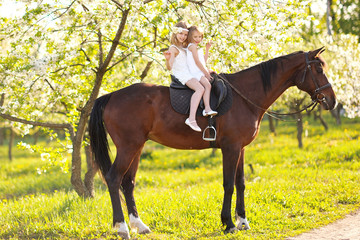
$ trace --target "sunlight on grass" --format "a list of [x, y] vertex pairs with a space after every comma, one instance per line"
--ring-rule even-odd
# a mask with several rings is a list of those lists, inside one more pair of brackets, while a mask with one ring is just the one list
[[[199, 151], [182, 151], [166, 148], [151, 142], [145, 146], [137, 176], [135, 195], [140, 216], [153, 232], [145, 236], [132, 233], [132, 237], [139, 239], [282, 239], [331, 222], [360, 207], [360, 151], [359, 146], [360, 124], [349, 120], [341, 126], [332, 125], [327, 133], [317, 123], [307, 124], [308, 136], [304, 138], [304, 149], [297, 148], [294, 123], [279, 123], [277, 136], [269, 133], [267, 123], [263, 123], [261, 134], [246, 150], [246, 163], [245, 167], [246, 183], [245, 199], [247, 214], [251, 230], [224, 235], [220, 220], [220, 214], [223, 201], [221, 151], [217, 150], [214, 154], [211, 149]], [[3, 156], [0, 168], [0, 238], [97, 239], [113, 239], [118, 237], [111, 227], [112, 219], [111, 202], [105, 185], [96, 177], [96, 196], [92, 199], [81, 199], [71, 188], [69, 173], [65, 174], [58, 168], [50, 168], [49, 172], [38, 174], [36, 169], [47, 164], [35, 155], [16, 150], [15, 159], [11, 164]], [[6, 146], [0, 146], [0, 152], [6, 152]], [[233, 199], [232, 214], [234, 211], [235, 193]]]

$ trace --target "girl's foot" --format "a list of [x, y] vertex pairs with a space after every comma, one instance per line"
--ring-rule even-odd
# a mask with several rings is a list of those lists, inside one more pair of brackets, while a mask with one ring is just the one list
[[198, 126], [196, 121], [190, 121], [188, 117], [185, 122], [186, 126], [187, 125], [195, 131], [200, 132], [201, 132], [201, 128]]
[[218, 114], [218, 112], [212, 110], [208, 111], [205, 111], [205, 108], [202, 113], [204, 117], [205, 116], [214, 116]]

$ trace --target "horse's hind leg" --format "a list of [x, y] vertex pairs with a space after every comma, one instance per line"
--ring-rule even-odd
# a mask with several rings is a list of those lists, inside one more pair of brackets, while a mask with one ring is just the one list
[[124, 176], [130, 167], [135, 156], [138, 151], [141, 147], [129, 146], [126, 144], [121, 147], [117, 146], [117, 155], [114, 162], [105, 177], [108, 187], [111, 199], [113, 211], [113, 226], [117, 231], [119, 235], [124, 239], [129, 239], [130, 237], [129, 230], [124, 218], [120, 200], [120, 187]]
[[244, 195], [245, 187], [244, 166], [244, 148], [241, 152], [241, 153], [239, 161], [236, 172], [236, 178], [235, 183], [237, 192], [236, 205], [235, 215], [236, 217], [236, 225], [239, 230], [245, 230], [250, 229], [250, 228], [249, 224], [246, 218], [245, 212]]
[[130, 227], [137, 230], [139, 234], [146, 234], [151, 232], [148, 226], [145, 225], [141, 220], [138, 214], [137, 210], [133, 193], [135, 185], [135, 178], [139, 163], [142, 147], [137, 153], [134, 158], [130, 167], [126, 173], [123, 179], [121, 184], [123, 193], [124, 193], [125, 198], [129, 216], [130, 223]]

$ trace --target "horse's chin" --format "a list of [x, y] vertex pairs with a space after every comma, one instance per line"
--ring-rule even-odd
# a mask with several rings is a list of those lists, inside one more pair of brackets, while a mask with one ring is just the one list
[[336, 107], [337, 103], [336, 99], [334, 97], [334, 99], [326, 97], [325, 96], [325, 100], [320, 102], [320, 103], [325, 110], [332, 110]]

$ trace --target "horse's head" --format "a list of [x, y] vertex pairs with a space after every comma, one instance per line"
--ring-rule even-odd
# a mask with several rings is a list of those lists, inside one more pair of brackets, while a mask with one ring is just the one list
[[302, 73], [297, 76], [295, 80], [295, 84], [299, 89], [307, 92], [311, 97], [313, 101], [316, 101], [322, 105], [326, 110], [330, 110], [334, 108], [336, 104], [336, 99], [335, 94], [324, 72], [324, 70], [326, 63], [320, 55], [326, 49], [323, 47], [316, 50], [304, 53], [305, 68]]

